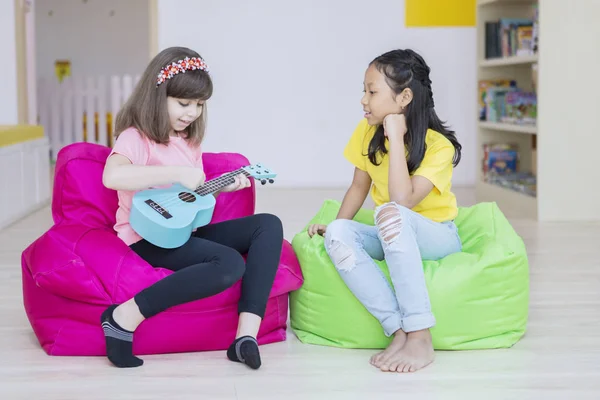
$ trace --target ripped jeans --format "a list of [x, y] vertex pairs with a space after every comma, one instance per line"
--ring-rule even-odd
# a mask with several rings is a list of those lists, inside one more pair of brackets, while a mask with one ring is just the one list
[[[440, 223], [431, 220], [407, 208], [394, 203], [387, 203], [377, 207], [375, 214], [375, 226], [366, 225], [350, 220], [338, 219], [328, 225], [325, 236], [325, 249], [343, 280], [353, 294], [380, 323], [386, 335], [390, 336], [400, 329], [407, 333], [434, 327], [435, 318], [432, 312], [424, 275], [422, 260], [437, 260], [463, 249], [455, 224], [451, 221]], [[382, 271], [378, 268], [373, 259], [386, 261], [393, 285], [392, 289]]]

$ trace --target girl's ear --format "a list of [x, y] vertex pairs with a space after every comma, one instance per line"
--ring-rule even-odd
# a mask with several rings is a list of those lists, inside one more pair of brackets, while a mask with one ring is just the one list
[[412, 101], [413, 97], [413, 93], [411, 89], [409, 88], [405, 88], [401, 93], [396, 96], [396, 103], [398, 103], [401, 107], [403, 110]]

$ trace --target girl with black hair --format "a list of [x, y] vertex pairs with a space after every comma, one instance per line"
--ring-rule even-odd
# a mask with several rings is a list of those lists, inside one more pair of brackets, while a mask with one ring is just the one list
[[[341, 277], [355, 296], [380, 323], [386, 335], [393, 338], [388, 348], [371, 358], [371, 364], [384, 371], [413, 372], [430, 364], [434, 358], [430, 328], [435, 325], [424, 276], [422, 260], [436, 260], [460, 251], [462, 246], [454, 220], [458, 211], [455, 195], [451, 191], [452, 174], [461, 157], [461, 147], [453, 131], [446, 127], [435, 112], [429, 67], [419, 54], [409, 49], [390, 51], [374, 59], [365, 72], [364, 95], [361, 101], [365, 114], [346, 146], [344, 155], [355, 167], [353, 182], [345, 195], [337, 218], [329, 226], [310, 225], [307, 232], [311, 237], [317, 233], [325, 236], [325, 248]], [[376, 206], [373, 227], [352, 220], [364, 202], [369, 190]], [[386, 261], [393, 285], [389, 284], [373, 259]]]

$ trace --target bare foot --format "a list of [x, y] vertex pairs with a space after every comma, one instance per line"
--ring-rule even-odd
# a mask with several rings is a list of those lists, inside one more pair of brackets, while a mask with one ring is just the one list
[[406, 341], [407, 336], [405, 332], [401, 330], [399, 330], [394, 333], [394, 338], [385, 350], [372, 356], [370, 359], [371, 364], [378, 368], [394, 354], [400, 350], [404, 345]]
[[408, 334], [404, 345], [401, 349], [390, 356], [380, 367], [381, 371], [398, 372], [414, 372], [425, 367], [434, 361], [434, 353], [430, 331], [427, 329], [422, 331], [412, 332]]

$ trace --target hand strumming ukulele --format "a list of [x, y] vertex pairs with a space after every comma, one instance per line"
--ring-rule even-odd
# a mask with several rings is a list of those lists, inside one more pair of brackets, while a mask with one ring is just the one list
[[273, 184], [276, 174], [259, 164], [255, 164], [241, 168], [206, 182], [192, 192], [178, 183], [164, 189], [147, 189], [134, 194], [130, 216], [130, 225], [142, 238], [155, 245], [162, 248], [176, 248], [188, 241], [194, 229], [209, 224], [212, 218], [216, 200], [212, 194], [233, 183], [235, 176], [242, 174], [260, 181], [263, 185], [268, 182]]

